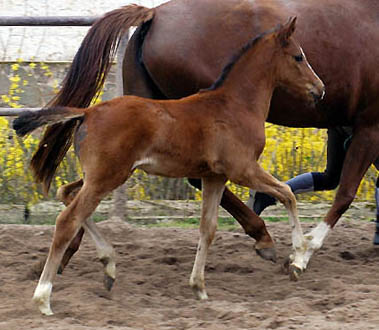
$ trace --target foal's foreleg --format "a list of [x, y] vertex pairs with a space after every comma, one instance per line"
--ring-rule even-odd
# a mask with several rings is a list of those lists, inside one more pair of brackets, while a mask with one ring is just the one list
[[294, 256], [292, 259], [290, 275], [292, 280], [296, 280], [301, 272], [304, 270], [306, 265], [302, 259], [302, 253], [300, 253], [304, 248], [304, 237], [298, 216], [295, 197], [288, 185], [279, 181], [270, 174], [262, 169], [258, 164], [256, 164], [248, 170], [245, 178], [229, 178], [233, 181], [240, 184], [261, 192], [266, 193], [276, 198], [285, 206], [287, 210], [292, 231], [292, 244], [294, 252]]
[[[264, 259], [276, 262], [276, 252], [274, 243], [267, 229], [263, 220], [258, 216], [226, 187], [223, 194], [220, 205], [234, 217], [244, 229], [245, 233], [256, 240], [255, 248], [258, 255]], [[195, 188], [201, 189], [201, 181], [198, 179], [189, 179], [189, 181]]]
[[226, 180], [222, 177], [212, 177], [210, 178], [203, 178], [202, 183], [203, 187], [202, 192], [202, 203], [200, 227], [200, 236], [195, 261], [189, 283], [195, 294], [201, 301], [208, 298], [205, 288], [204, 272], [206, 259], [209, 247], [213, 241], [217, 226], [218, 210], [221, 198], [225, 185]]

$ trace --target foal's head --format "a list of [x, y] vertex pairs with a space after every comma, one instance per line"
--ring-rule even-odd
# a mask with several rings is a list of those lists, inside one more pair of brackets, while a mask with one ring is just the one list
[[323, 97], [325, 93], [325, 88], [323, 83], [313, 70], [309, 64], [300, 45], [292, 37], [295, 30], [296, 22], [296, 17], [294, 18], [290, 18], [286, 24], [278, 26], [272, 36], [277, 45], [278, 52], [277, 52], [274, 60], [276, 69], [275, 74], [277, 84], [292, 94], [298, 96], [311, 102], [315, 103]]

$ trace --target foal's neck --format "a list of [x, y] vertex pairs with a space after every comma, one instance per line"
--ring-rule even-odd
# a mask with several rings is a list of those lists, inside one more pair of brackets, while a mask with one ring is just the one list
[[243, 106], [250, 111], [260, 115], [265, 119], [267, 118], [273, 92], [276, 86], [275, 79], [275, 63], [273, 63], [275, 59], [275, 50], [269, 48], [264, 45], [259, 45], [247, 51], [234, 65], [226, 79], [222, 87], [223, 93], [227, 94], [229, 99], [239, 103], [240, 106]]

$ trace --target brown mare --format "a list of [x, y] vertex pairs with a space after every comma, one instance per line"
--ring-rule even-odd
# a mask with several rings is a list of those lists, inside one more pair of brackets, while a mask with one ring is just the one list
[[[284, 204], [288, 212], [292, 230], [293, 249], [295, 256], [292, 267], [302, 269], [302, 256], [304, 240], [296, 209], [296, 199], [287, 185], [280, 182], [262, 169], [257, 162], [265, 144], [264, 124], [267, 117], [274, 88], [279, 86], [312, 104], [324, 95], [324, 85], [308, 64], [301, 48], [291, 36], [294, 31], [296, 19], [291, 19], [288, 23], [255, 38], [242, 48], [241, 52], [225, 67], [219, 79], [209, 89], [179, 100], [154, 100], [131, 96], [125, 96], [88, 108], [59, 107], [46, 109], [23, 115], [13, 122], [18, 135], [24, 135], [43, 125], [75, 120], [78, 126], [75, 137], [76, 151], [85, 174], [84, 179], [73, 184], [81, 187], [66, 209], [58, 216], [53, 240], [48, 258], [33, 298], [43, 314], [51, 315], [50, 298], [53, 281], [67, 247], [104, 196], [123, 183], [138, 167], [151, 174], [173, 177], [186, 177], [201, 178], [203, 187], [200, 235], [194, 266], [190, 279], [190, 285], [198, 299], [207, 299], [204, 278], [205, 258], [216, 231], [218, 207], [227, 180], [274, 195]], [[104, 254], [99, 255], [104, 262], [106, 275], [113, 281], [115, 277], [114, 259], [110, 268]], [[101, 247], [95, 234], [94, 239], [99, 251], [103, 252]], [[72, 184], [67, 187], [71, 192]], [[62, 196], [66, 195], [63, 188]]]
[[[120, 35], [132, 24], [140, 25], [130, 40], [124, 59], [124, 93], [153, 98], [178, 98], [186, 96], [211, 85], [217, 77], [235, 49], [241, 47], [245, 41], [292, 15], [299, 17], [299, 28], [295, 35], [303, 46], [310, 62], [325, 83], [327, 92], [326, 98], [313, 109], [280, 89], [274, 93], [269, 114], [268, 121], [286, 126], [327, 128], [344, 125], [353, 126], [354, 135], [346, 155], [339, 186], [333, 205], [322, 223], [319, 238], [312, 242], [309, 252], [309, 258], [315, 249], [320, 247], [326, 235], [351, 203], [361, 180], [368, 167], [379, 156], [379, 113], [378, 108], [379, 76], [376, 72], [379, 64], [379, 2], [371, 0], [310, 0], [306, 1], [292, 0], [173, 0], [152, 10], [138, 6], [109, 12], [90, 29], [77, 54], [60, 93], [51, 105], [87, 107], [102, 84]], [[67, 152], [76, 123], [70, 122], [55, 124], [47, 130], [32, 160], [32, 167], [38, 181], [42, 182], [47, 190], [56, 168]], [[274, 244], [262, 221], [226, 188], [220, 204], [237, 219], [248, 235], [256, 239], [256, 251], [266, 259], [274, 259]], [[62, 268], [80, 245], [82, 229], [67, 251]], [[199, 185], [199, 181], [191, 180], [195, 184]]]

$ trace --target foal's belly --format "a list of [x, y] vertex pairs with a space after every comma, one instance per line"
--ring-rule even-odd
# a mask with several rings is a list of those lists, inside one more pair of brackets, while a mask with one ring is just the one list
[[149, 174], [167, 177], [178, 178], [184, 177], [199, 178], [207, 176], [214, 174], [211, 169], [207, 161], [201, 161], [192, 159], [188, 157], [185, 159], [179, 159], [175, 157], [166, 158], [150, 156], [141, 159], [135, 162], [133, 166], [133, 170], [138, 168], [144, 171]]

